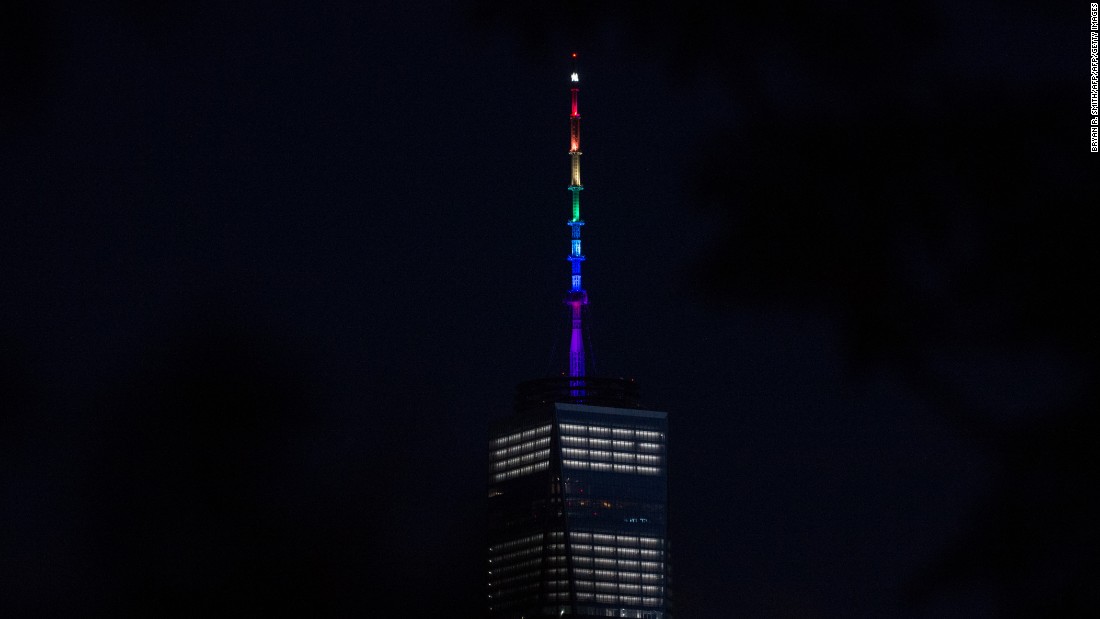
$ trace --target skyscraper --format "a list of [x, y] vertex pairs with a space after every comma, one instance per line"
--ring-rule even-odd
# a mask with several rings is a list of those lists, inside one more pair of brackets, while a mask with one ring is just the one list
[[564, 298], [569, 318], [569, 354], [561, 375], [524, 382], [517, 387], [513, 414], [492, 424], [489, 443], [487, 590], [488, 616], [501, 619], [529, 619], [537, 617], [629, 617], [639, 619], [671, 619], [669, 583], [667, 413], [641, 409], [637, 385], [630, 379], [592, 376], [585, 317], [589, 298], [582, 284], [580, 193], [580, 117], [578, 109], [579, 75], [574, 67], [571, 79], [570, 139], [572, 216], [570, 220], [570, 287]]

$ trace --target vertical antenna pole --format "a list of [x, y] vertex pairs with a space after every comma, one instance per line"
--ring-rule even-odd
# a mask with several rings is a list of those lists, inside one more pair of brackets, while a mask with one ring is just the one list
[[581, 228], [584, 224], [580, 209], [580, 193], [583, 189], [580, 176], [580, 118], [578, 105], [579, 75], [576, 69], [576, 61], [577, 53], [573, 53], [574, 66], [570, 78], [571, 83], [570, 146], [569, 154], [571, 159], [571, 182], [568, 188], [572, 195], [572, 216], [568, 224], [571, 229], [571, 249], [568, 259], [571, 264], [571, 286], [564, 302], [570, 306], [571, 328], [569, 363], [569, 376], [582, 377], [586, 375], [585, 366], [583, 308], [588, 302], [587, 295], [582, 285], [581, 264], [585, 259], [582, 251], [581, 238]]

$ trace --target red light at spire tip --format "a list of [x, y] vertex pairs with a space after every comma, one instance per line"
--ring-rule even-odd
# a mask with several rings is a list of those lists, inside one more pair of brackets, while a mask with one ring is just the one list
[[574, 51], [574, 53], [572, 53], [572, 57], [575, 58], [577, 57], [577, 55]]

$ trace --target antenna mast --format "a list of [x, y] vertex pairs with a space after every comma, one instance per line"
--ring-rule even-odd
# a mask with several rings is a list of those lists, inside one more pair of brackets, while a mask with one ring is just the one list
[[569, 307], [571, 320], [569, 361], [569, 375], [575, 377], [586, 376], [583, 315], [588, 301], [587, 294], [582, 285], [581, 264], [585, 259], [581, 245], [581, 229], [584, 224], [580, 210], [580, 193], [583, 189], [580, 177], [580, 119], [578, 108], [579, 76], [576, 67], [577, 54], [573, 52], [573, 70], [570, 77], [571, 83], [570, 146], [569, 154], [571, 159], [571, 182], [568, 188], [572, 198], [572, 216], [568, 224], [571, 229], [571, 249], [568, 259], [571, 265], [571, 285], [564, 301]]

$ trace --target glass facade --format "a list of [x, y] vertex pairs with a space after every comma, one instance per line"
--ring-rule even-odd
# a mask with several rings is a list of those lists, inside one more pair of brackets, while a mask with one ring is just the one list
[[549, 403], [495, 424], [489, 444], [489, 541], [487, 567], [489, 617], [508, 619], [540, 617], [630, 617], [640, 619], [671, 619], [669, 553], [667, 534], [667, 421], [665, 413], [635, 409], [564, 403]]

